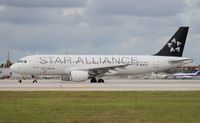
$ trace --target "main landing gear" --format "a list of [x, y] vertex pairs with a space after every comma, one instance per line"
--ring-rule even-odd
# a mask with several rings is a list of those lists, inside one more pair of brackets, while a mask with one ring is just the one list
[[102, 79], [98, 79], [98, 80], [95, 78], [91, 78], [90, 83], [104, 83], [104, 80]]
[[[34, 75], [30, 76], [32, 77], [33, 81], [31, 82], [36, 83], [39, 81], [37, 81], [38, 77]], [[22, 78], [19, 78], [18, 81], [18, 83], [22, 83]]]
[[19, 78], [18, 83], [22, 83], [22, 80], [20, 79]]

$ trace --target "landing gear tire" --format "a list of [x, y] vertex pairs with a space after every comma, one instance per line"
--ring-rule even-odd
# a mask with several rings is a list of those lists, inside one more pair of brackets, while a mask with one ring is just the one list
[[92, 78], [90, 81], [90, 83], [97, 83], [97, 82], [96, 78]]
[[103, 79], [99, 79], [98, 82], [99, 83], [104, 83], [104, 80]]
[[37, 83], [37, 80], [33, 80], [33, 83]]
[[18, 83], [22, 83], [22, 82], [21, 78], [19, 81], [18, 79]]

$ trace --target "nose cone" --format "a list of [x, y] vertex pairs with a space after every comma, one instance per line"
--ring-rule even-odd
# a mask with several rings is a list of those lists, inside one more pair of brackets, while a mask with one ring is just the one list
[[16, 64], [14, 64], [10, 66], [10, 70], [13, 72], [19, 73], [18, 72], [19, 69]]

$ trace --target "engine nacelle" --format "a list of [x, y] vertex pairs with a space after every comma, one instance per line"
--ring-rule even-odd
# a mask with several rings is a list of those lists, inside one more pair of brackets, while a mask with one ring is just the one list
[[89, 75], [88, 71], [79, 71], [75, 70], [77, 71], [71, 71], [71, 81], [78, 82], [80, 82], [88, 80], [89, 76]]

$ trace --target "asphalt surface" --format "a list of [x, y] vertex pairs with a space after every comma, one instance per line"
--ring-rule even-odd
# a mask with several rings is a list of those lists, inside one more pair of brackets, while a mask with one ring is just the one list
[[38, 83], [32, 83], [32, 80], [23, 80], [23, 82], [19, 84], [17, 80], [0, 80], [0, 91], [200, 91], [200, 80], [106, 80], [105, 83], [89, 83], [89, 81], [75, 83], [77, 82], [67, 82], [59, 80], [38, 80]]

